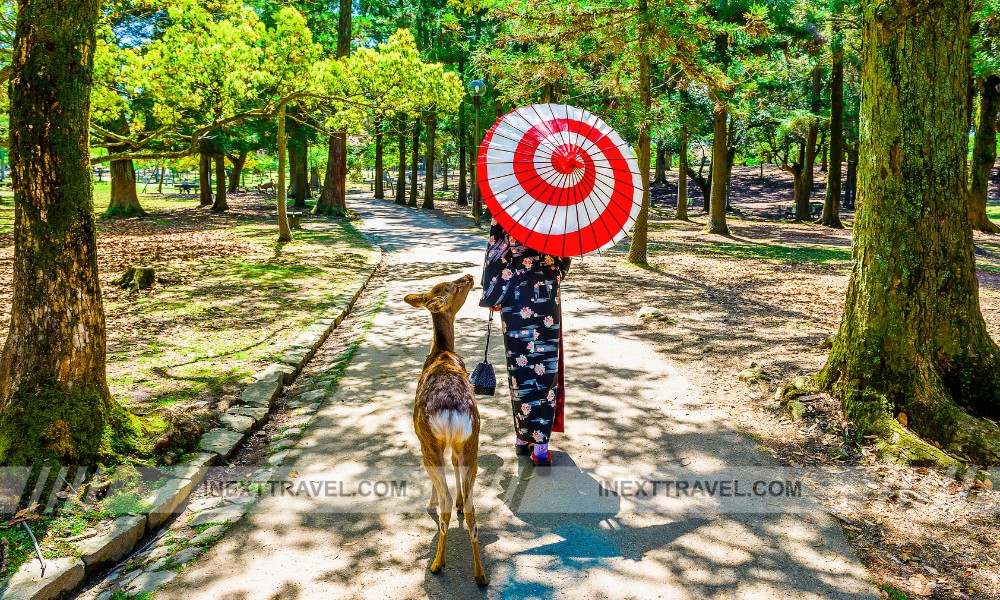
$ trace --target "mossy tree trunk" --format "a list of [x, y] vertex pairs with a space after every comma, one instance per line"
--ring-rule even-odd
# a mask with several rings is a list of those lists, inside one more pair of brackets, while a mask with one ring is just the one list
[[105, 217], [128, 217], [145, 216], [146, 213], [141, 206], [138, 198], [133, 159], [111, 161], [110, 165], [111, 177], [110, 202], [108, 207], [104, 214]]
[[395, 203], [402, 206], [406, 206], [406, 154], [407, 150], [406, 145], [407, 141], [406, 132], [406, 122], [405, 117], [400, 117], [398, 125], [398, 164], [397, 181], [395, 197]]
[[374, 199], [384, 199], [384, 183], [385, 178], [383, 138], [383, 128], [381, 122], [376, 125], [375, 146], [375, 166]]
[[230, 193], [235, 193], [239, 191], [243, 168], [246, 162], [248, 151], [242, 151], [237, 155], [226, 155], [232, 165], [232, 168], [229, 177], [229, 184], [227, 190]]
[[843, 228], [839, 214], [840, 210], [842, 167], [844, 155], [843, 143], [844, 139], [843, 128], [844, 98], [843, 34], [839, 29], [839, 25], [834, 20], [831, 44], [831, 63], [830, 96], [831, 100], [829, 150], [830, 161], [827, 168], [827, 181], [822, 215], [819, 222], [823, 225], [835, 228]]
[[968, 207], [966, 154], [969, 117], [965, 97], [970, 71], [969, 51], [971, 11], [970, 0], [947, 0], [931, 5], [907, 0], [865, 2], [862, 14], [860, 153], [864, 158], [858, 172], [858, 211], [854, 229], [853, 262], [842, 321], [825, 367], [816, 382], [837, 395], [862, 434], [888, 434], [884, 448], [920, 462], [943, 462], [947, 459], [934, 447], [909, 434], [894, 417], [905, 412], [910, 429], [979, 464], [1000, 464], [1000, 428], [971, 414], [1000, 418], [1000, 350], [989, 335], [981, 312]]
[[424, 197], [422, 208], [427, 209], [434, 209], [434, 184], [436, 128], [437, 122], [435, 108], [432, 106], [428, 113], [426, 126], [425, 147], [425, 172]]
[[106, 380], [106, 328], [98, 272], [88, 136], [96, 27], [101, 3], [95, 0], [20, 0], [17, 17], [10, 85], [10, 158], [15, 210], [13, 231], [14, 251], [10, 326], [0, 361], [0, 464], [14, 465], [47, 458], [91, 464], [105, 461], [134, 444], [137, 431], [132, 418], [111, 397]]
[[286, 173], [287, 139], [285, 123], [286, 119], [286, 104], [280, 104], [277, 114], [277, 139], [278, 171], [277, 176], [278, 180], [276, 194], [279, 236], [278, 243], [285, 243], [293, 241], [287, 217]]
[[227, 195], [227, 178], [225, 170], [225, 157], [222, 153], [215, 155], [214, 160], [216, 171], [216, 177], [215, 181], [216, 187], [216, 194], [214, 203], [211, 210], [218, 212], [222, 212], [228, 210]]
[[418, 190], [419, 150], [420, 128], [419, 117], [414, 122], [412, 130], [411, 151], [411, 159], [409, 189], [409, 198], [406, 205], [415, 208], [418, 206], [417, 202]]
[[727, 159], [727, 109], [722, 103], [717, 101], [713, 113], [713, 140], [711, 184], [711, 199], [709, 205], [709, 220], [707, 229], [709, 233], [728, 235], [729, 231], [726, 219], [726, 177], [727, 171], [725, 167]]
[[975, 123], [975, 131], [969, 187], [970, 194], [969, 217], [971, 225], [974, 229], [991, 233], [1000, 232], [1000, 227], [988, 218], [986, 210], [990, 174], [997, 158], [997, 129], [1000, 118], [1000, 76], [991, 75], [977, 80], [980, 101]]
[[203, 151], [200, 153], [199, 162], [199, 184], [200, 206], [211, 206], [213, 202], [211, 187], [211, 155]]
[[688, 216], [687, 205], [688, 201], [687, 192], [687, 171], [688, 167], [687, 154], [687, 134], [682, 132], [679, 139], [678, 152], [679, 161], [678, 168], [678, 201], [676, 213], [676, 218], [680, 220], [688, 220]]
[[[641, 183], [643, 187], [641, 205], [635, 224], [629, 252], [628, 261], [633, 264], [642, 265], [648, 264], [648, 227], [651, 149], [651, 126], [649, 121], [651, 104], [651, 57], [647, 52], [639, 55], [640, 99], [643, 119], [639, 129], [637, 149], [638, 154], [637, 159]], [[648, 19], [648, 6], [646, 0], [639, 0], [639, 9], [644, 19]]]

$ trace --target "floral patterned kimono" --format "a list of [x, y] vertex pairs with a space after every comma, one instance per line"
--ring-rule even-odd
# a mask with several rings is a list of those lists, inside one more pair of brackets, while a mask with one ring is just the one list
[[563, 405], [564, 395], [561, 318], [559, 285], [570, 260], [539, 253], [523, 245], [509, 236], [494, 219], [491, 228], [482, 283], [485, 292], [479, 305], [486, 307], [500, 307], [516, 436], [521, 441], [531, 443], [548, 443], [551, 432], [563, 432]]

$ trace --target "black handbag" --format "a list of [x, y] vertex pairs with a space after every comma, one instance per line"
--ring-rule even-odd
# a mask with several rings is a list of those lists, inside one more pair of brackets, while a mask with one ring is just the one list
[[470, 377], [471, 382], [473, 385], [475, 394], [491, 396], [495, 395], [496, 385], [496, 377], [494, 368], [488, 360], [488, 356], [493, 317], [493, 312], [491, 309], [489, 319], [488, 330], [484, 360], [477, 365]]

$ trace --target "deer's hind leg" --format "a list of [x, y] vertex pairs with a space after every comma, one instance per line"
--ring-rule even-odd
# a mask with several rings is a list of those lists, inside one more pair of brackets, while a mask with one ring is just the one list
[[462, 472], [462, 487], [459, 492], [464, 499], [464, 516], [469, 533], [474, 565], [474, 576], [477, 584], [483, 586], [488, 585], [489, 581], [482, 564], [478, 538], [478, 530], [473, 495], [473, 489], [478, 469], [478, 430], [465, 443], [461, 450], [458, 470]]
[[465, 496], [463, 483], [464, 477], [460, 454], [463, 449], [457, 446], [452, 448], [451, 452], [453, 468], [455, 473], [456, 489], [455, 508], [456, 512], [463, 512], [464, 508], [464, 500]]
[[439, 536], [435, 557], [430, 567], [431, 572], [438, 572], [445, 566], [445, 544], [451, 515], [452, 499], [447, 485], [444, 470], [443, 444], [436, 447], [424, 446], [423, 451], [423, 463], [431, 480], [433, 488], [433, 494], [438, 500], [438, 514]]

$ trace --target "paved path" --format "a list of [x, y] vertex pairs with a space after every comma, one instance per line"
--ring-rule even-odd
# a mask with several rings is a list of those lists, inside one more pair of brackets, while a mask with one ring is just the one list
[[[546, 478], [512, 456], [509, 408], [505, 393], [480, 400], [484, 426], [476, 495], [485, 565], [492, 584], [483, 590], [473, 584], [467, 532], [453, 517], [445, 570], [438, 576], [427, 571], [437, 533], [434, 518], [421, 510], [425, 499], [411, 497], [427, 488], [411, 420], [413, 393], [431, 338], [429, 314], [401, 302], [406, 293], [427, 291], [436, 282], [480, 271], [484, 238], [452, 230], [433, 217], [386, 203], [357, 199], [352, 204], [389, 250], [385, 303], [344, 376], [301, 439], [288, 482], [347, 481], [349, 490], [360, 480], [407, 480], [409, 498], [342, 497], [334, 493], [265, 497], [214, 547], [157, 598], [475, 598], [880, 598], [833, 519], [802, 498], [678, 497], [645, 487], [646, 496], [621, 481], [675, 481], [696, 473], [708, 479], [743, 479], [757, 475], [733, 469], [774, 465], [752, 441], [731, 428], [726, 414], [642, 339], [642, 327], [619, 320], [582, 293], [582, 282], [567, 282], [564, 299], [567, 364], [567, 433], [554, 437], [555, 466]], [[473, 292], [457, 323], [459, 349], [472, 369], [484, 346], [486, 311], [476, 306], [478, 291]], [[490, 353], [493, 364], [503, 365], [500, 343]]]

